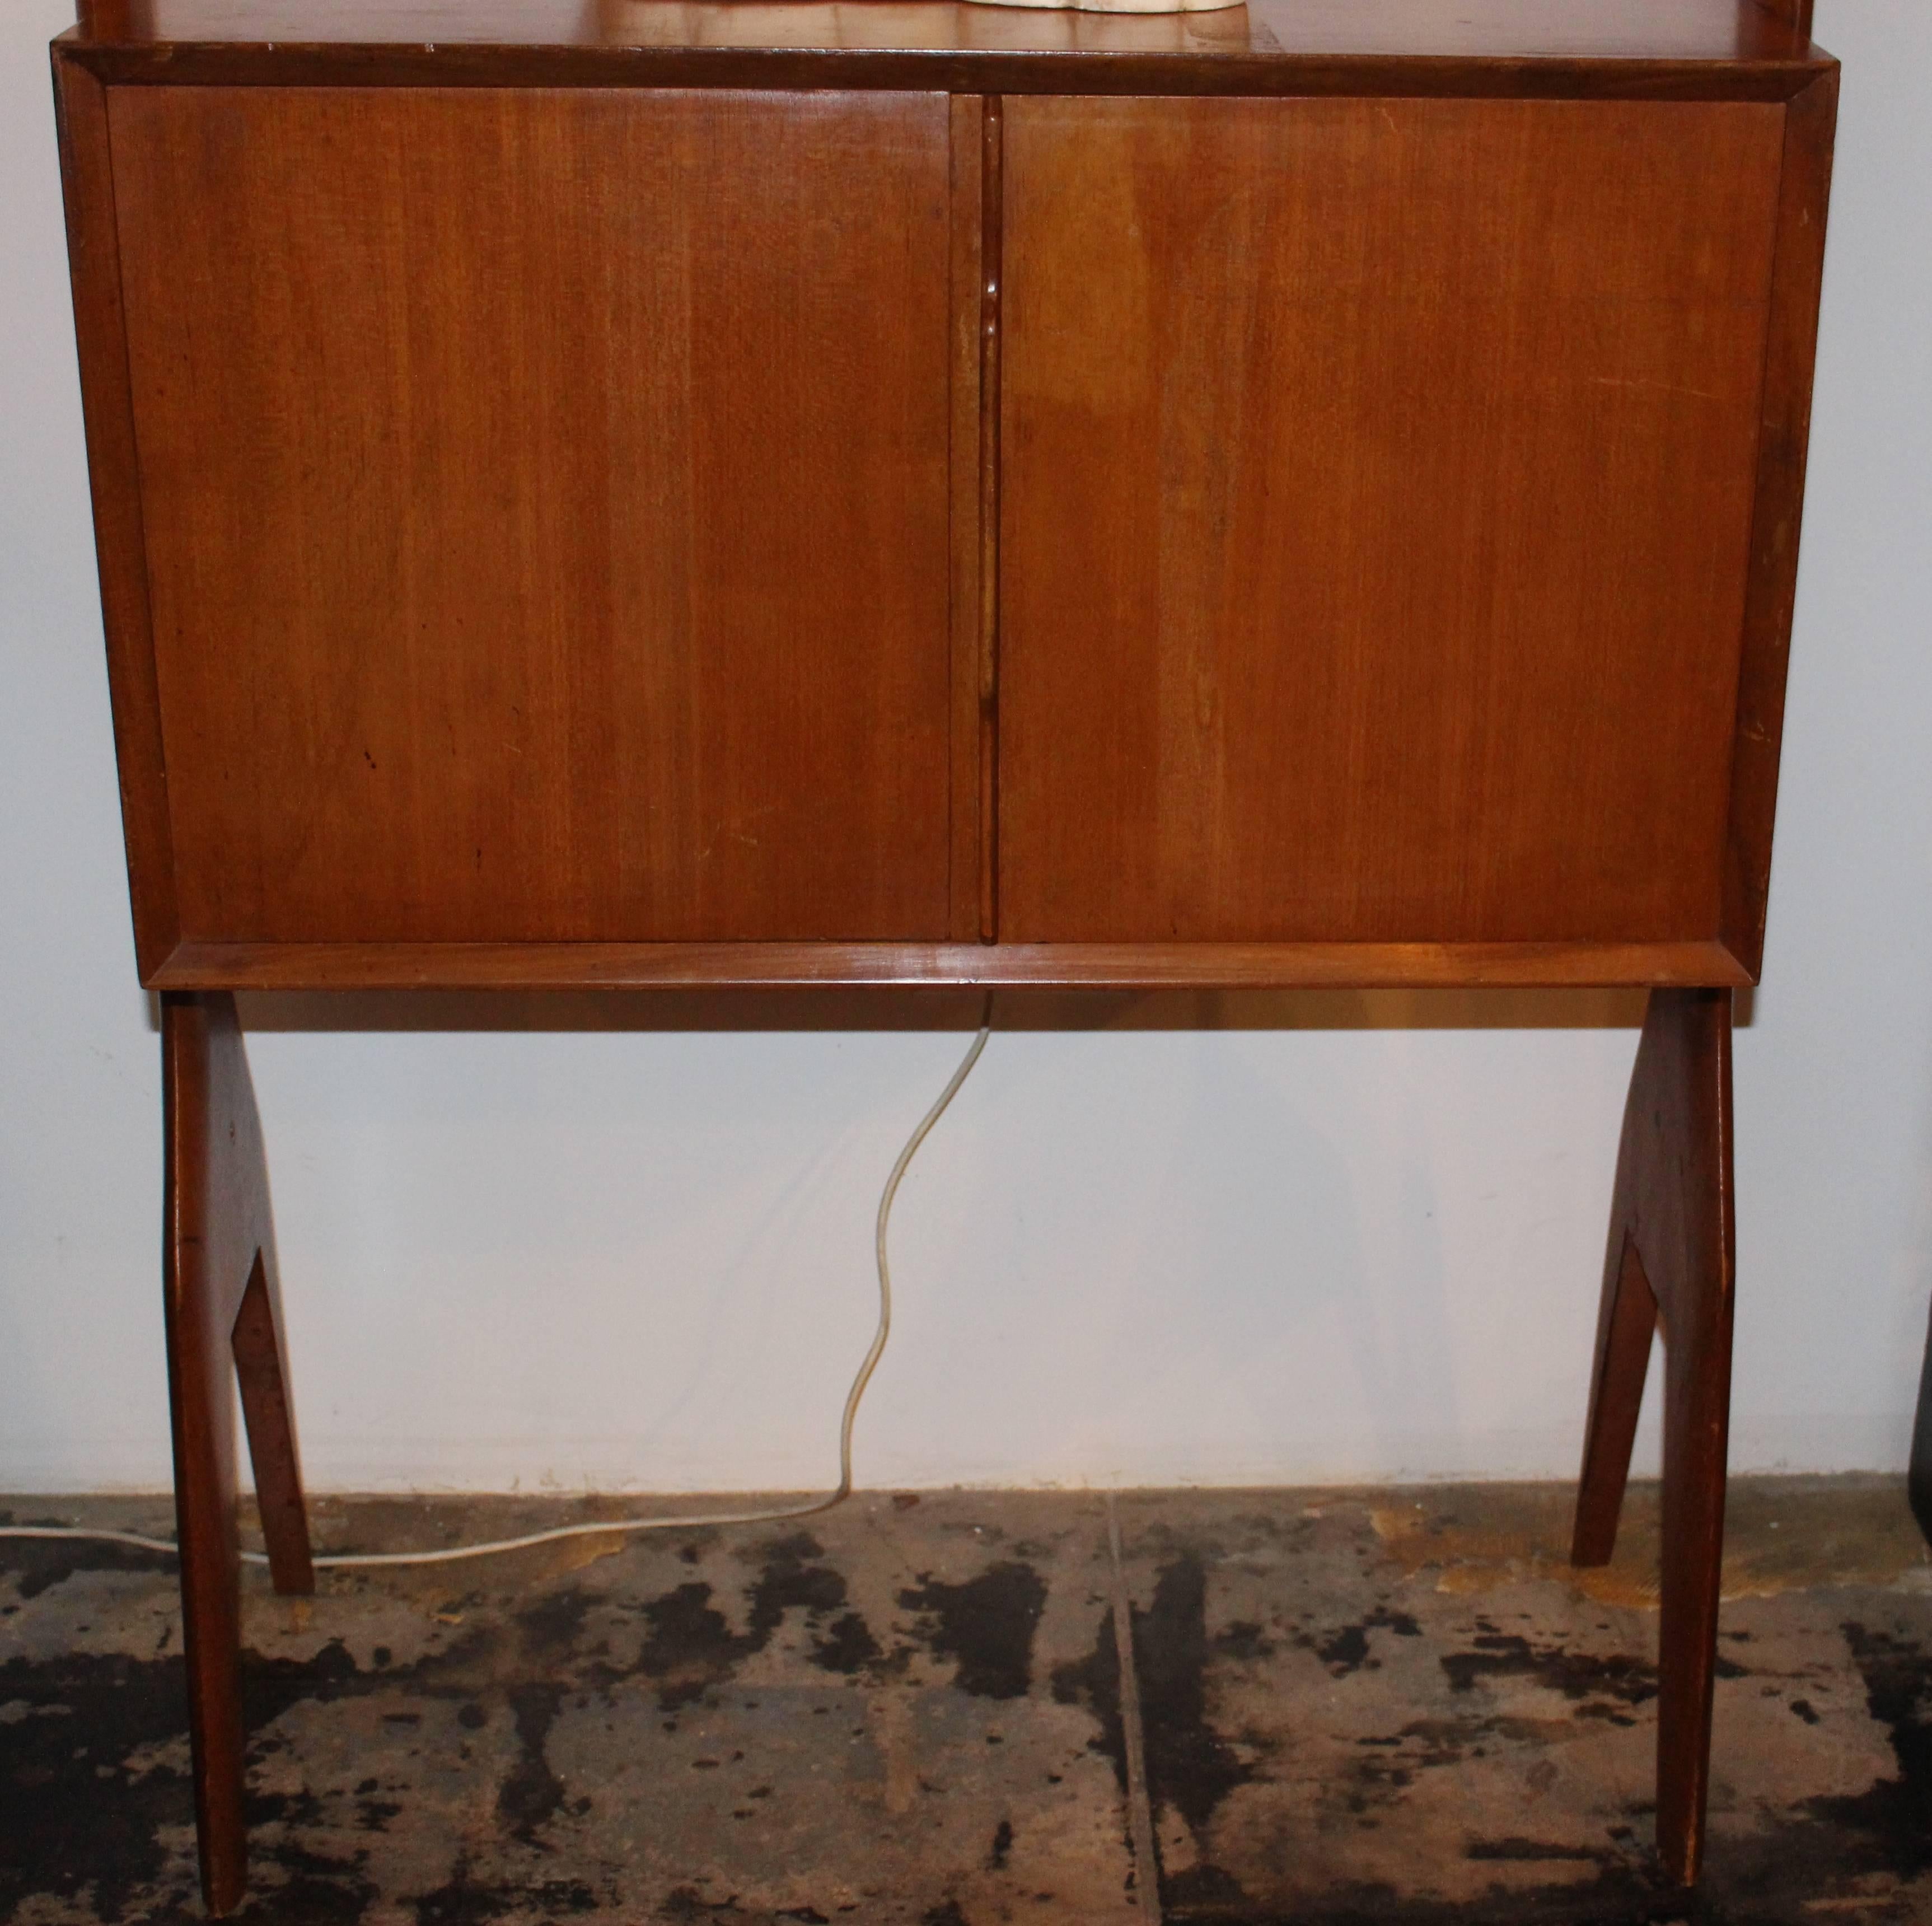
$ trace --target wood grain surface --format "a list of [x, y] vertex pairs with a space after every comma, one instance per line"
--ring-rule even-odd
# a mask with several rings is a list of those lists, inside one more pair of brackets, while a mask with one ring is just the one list
[[981, 842], [979, 934], [987, 943], [998, 938], [998, 639], [1000, 619], [1000, 358], [1002, 350], [1002, 211], [1004, 205], [1004, 107], [998, 97], [987, 97], [980, 117], [980, 300], [978, 310], [980, 484], [977, 504], [978, 554], [977, 694], [980, 752], [978, 777]]
[[159, 966], [181, 938], [154, 663], [134, 404], [129, 380], [106, 92], [93, 75], [70, 60], [56, 60], [54, 74], [63, 191], [100, 598], [137, 964], [144, 978]]
[[1760, 404], [1757, 491], [1753, 525], [1732, 769], [1729, 836], [1720, 934], [1756, 979], [1762, 963], [1786, 679], [1794, 608], [1839, 80], [1834, 68], [1791, 102], [1785, 111], [1785, 139], [1768, 335]]
[[1790, 18], [1753, 0], [1267, 0], [1186, 15], [1112, 16], [1066, 10], [891, 0], [786, 0], [777, 5], [722, 0], [82, 0], [82, 26], [65, 44], [104, 80], [135, 84], [936, 88], [961, 93], [1257, 94], [1785, 99], [1828, 64]]
[[982, 637], [992, 597], [982, 560], [985, 500], [994, 455], [988, 439], [982, 380], [985, 253], [982, 215], [988, 184], [984, 162], [984, 126], [992, 105], [980, 97], [964, 94], [950, 99], [952, 280], [951, 285], [950, 566], [952, 712], [950, 935], [956, 940], [970, 941], [980, 937], [994, 814], [982, 780], [988, 748], [982, 690]]
[[[1466, 59], [1496, 64], [1528, 16], [1412, 8], [1424, 61], [1371, 50], [1389, 19], [1311, 6], [1266, 59], [1340, 59], [1394, 90], [1364, 100], [1138, 100], [576, 89], [478, 92], [457, 47], [448, 88], [113, 86], [79, 63], [221, 10], [98, 10], [112, 45], [56, 50], [140, 964], [148, 984], [436, 980], [425, 946], [462, 944], [452, 980], [558, 981], [1043, 982], [1474, 981], [1742, 982], [1760, 964], [1836, 70], [1763, 8], [1552, 9], [1534, 84], [1646, 94], [1660, 59], [1718, 94], [1776, 71], [1792, 103], [1418, 98]], [[602, 58], [676, 39], [656, 6], [575, 17]], [[313, 49], [244, 40], [267, 15], [230, 9], [230, 46], [301, 74]], [[1152, 61], [1164, 87], [1193, 88], [1199, 47]], [[409, 15], [403, 1], [329, 16], [339, 32]], [[738, 12], [682, 9], [694, 45]]]
[[1684, 941], [1716, 934], [1784, 116], [1771, 106], [1527, 102], [1024, 100], [1006, 104], [1000, 670], [1000, 929], [1005, 941]]
[[149, 979], [149, 986], [166, 989], [585, 988], [899, 986], [1214, 988], [1319, 986], [1742, 985], [1750, 980], [1721, 944], [1710, 941], [1670, 944], [230, 944], [183, 943]]
[[181, 929], [202, 939], [514, 940], [944, 937], [950, 926], [949, 153], [945, 98], [179, 89], [111, 93], [114, 171]]

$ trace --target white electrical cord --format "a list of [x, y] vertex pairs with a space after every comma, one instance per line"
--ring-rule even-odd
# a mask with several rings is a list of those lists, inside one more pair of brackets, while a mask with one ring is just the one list
[[[758, 1510], [613, 1520], [554, 1528], [518, 1537], [440, 1550], [372, 1554], [334, 1554], [314, 1556], [311, 1562], [317, 1568], [423, 1565], [484, 1556], [580, 1537], [782, 1522], [816, 1515], [842, 1503], [853, 1489], [852, 1438], [859, 1406], [888, 1341], [892, 1310], [886, 1238], [890, 1213], [898, 1189], [914, 1157], [974, 1069], [990, 1036], [992, 998], [988, 994], [978, 1034], [945, 1088], [900, 1150], [881, 1195], [876, 1221], [876, 1256], [880, 1310], [875, 1334], [848, 1393], [839, 1430], [839, 1480], [832, 1493], [789, 1507]], [[74, 1528], [0, 1526], [0, 1539], [74, 1540], [116, 1544], [172, 1556], [178, 1551], [175, 1542], [129, 1532]], [[240, 1555], [244, 1562], [266, 1566], [267, 1555], [244, 1550]]]

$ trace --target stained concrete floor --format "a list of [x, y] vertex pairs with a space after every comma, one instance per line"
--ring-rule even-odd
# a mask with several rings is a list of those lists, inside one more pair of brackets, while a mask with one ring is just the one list
[[[1012, 1921], [1297, 1922], [1932, 1921], [1932, 1574], [1895, 1482], [1781, 1480], [1733, 1484], [1706, 1883], [1690, 1909], [1659, 1888], [1652, 1872], [1655, 1493], [1634, 1490], [1617, 1563], [1588, 1574], [1564, 1564], [1570, 1492], [1556, 1486], [1124, 1495], [980, 1493], [866, 1497], [806, 1525], [600, 1539], [471, 1564], [326, 1576], [313, 1600], [278, 1600], [251, 1570], [245, 1600], [254, 1919], [344, 1926], [464, 1926], [593, 1917], [678, 1922], [852, 1922], [970, 1926]], [[0, 1914], [23, 1924], [197, 1918], [179, 1629], [170, 1560], [112, 1548], [0, 1541]], [[492, 1535], [581, 1511], [568, 1504], [490, 1501], [322, 1503], [318, 1538], [369, 1550]], [[165, 1501], [0, 1501], [0, 1518], [167, 1528]]]

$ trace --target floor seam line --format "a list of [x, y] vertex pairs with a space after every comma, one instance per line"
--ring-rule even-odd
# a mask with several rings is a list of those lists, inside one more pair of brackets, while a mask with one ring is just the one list
[[1125, 1577], [1120, 1531], [1114, 1495], [1106, 1495], [1113, 1624], [1119, 1670], [1119, 1701], [1123, 1730], [1127, 1797], [1139, 1912], [1145, 1926], [1161, 1926], [1162, 1916], [1151, 1802], [1146, 1770], [1144, 1737], [1133, 1646], [1131, 1601]]

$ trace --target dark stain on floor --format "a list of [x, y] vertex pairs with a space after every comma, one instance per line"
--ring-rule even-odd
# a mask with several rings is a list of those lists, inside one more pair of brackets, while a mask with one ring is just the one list
[[1658, 1688], [1655, 1664], [1627, 1654], [1597, 1654], [1547, 1642], [1538, 1643], [1521, 1634], [1501, 1632], [1487, 1620], [1479, 1618], [1468, 1649], [1442, 1654], [1439, 1662], [1454, 1692], [1467, 1693], [1479, 1682], [1510, 1677], [1526, 1678], [1556, 1691], [1582, 1708], [1580, 1714], [1630, 1722], [1616, 1707], [1636, 1707], [1654, 1699]]
[[182, 1658], [144, 1660], [122, 1654], [74, 1652], [35, 1663], [14, 1656], [0, 1664], [0, 1909], [34, 1891], [71, 1901], [91, 1887], [94, 1910], [101, 1920], [121, 1921], [133, 1896], [160, 1877], [169, 1856], [158, 1836], [161, 1827], [179, 1822], [190, 1797], [185, 1773], [176, 1766], [141, 1769], [129, 1762], [183, 1732], [187, 1682]]
[[[836, 1569], [823, 1562], [824, 1547], [809, 1534], [802, 1532], [770, 1542], [762, 1548], [763, 1567], [751, 1594], [752, 1634], [763, 1644], [782, 1623], [787, 1611], [801, 1610], [808, 1626], [814, 1627], [847, 1603], [847, 1581]], [[853, 1624], [845, 1636], [851, 1643], [871, 1642], [869, 1631], [857, 1614], [846, 1615]]]
[[920, 1616], [919, 1627], [933, 1652], [957, 1660], [956, 1683], [967, 1694], [998, 1700], [1025, 1697], [1031, 1683], [1032, 1640], [1046, 1600], [1046, 1584], [1031, 1564], [1004, 1561], [963, 1584], [940, 1582], [923, 1574], [920, 1586], [901, 1591], [898, 1604]]
[[510, 1687], [508, 1696], [520, 1751], [517, 1763], [500, 1785], [496, 1802], [497, 1817], [513, 1837], [529, 1844], [563, 1802], [564, 1789], [551, 1770], [545, 1756], [545, 1746], [563, 1694], [560, 1685], [541, 1682], [527, 1682]]
[[1054, 1668], [1050, 1686], [1055, 1703], [1081, 1708], [1090, 1714], [1096, 1728], [1088, 1742], [1089, 1748], [1110, 1761], [1118, 1788], [1124, 1797], [1128, 1786], [1128, 1767], [1121, 1700], [1120, 1663], [1114, 1611], [1110, 1606], [1098, 1625], [1090, 1650], [1079, 1659], [1067, 1660]]
[[1756, 1926], [1755, 1922], [1709, 1911], [1697, 1901], [1667, 1892], [1631, 1873], [1610, 1868], [1583, 1881], [1495, 1889], [1475, 1903], [1418, 1898], [1385, 1885], [1344, 1883], [1314, 1906], [1283, 1911], [1238, 1897], [1226, 1901], [1212, 1896], [1168, 1900], [1165, 1916], [1187, 1926]]
[[[572, 1917], [966, 1926], [1058, 1918], [1138, 1922], [1125, 1713], [1112, 1596], [1127, 1598], [1162, 1908], [1190, 1926], [1789, 1926], [1932, 1921], [1932, 1592], [1914, 1539], [1887, 1576], [1832, 1500], [1834, 1558], [1856, 1556], [1855, 1583], [1826, 1561], [1807, 1577], [1782, 1541], [1778, 1586], [1726, 1604], [1708, 1876], [1695, 1897], [1664, 1888], [1649, 1852], [1655, 1615], [1593, 1594], [1551, 1560], [1420, 1566], [1385, 1549], [1376, 1499], [1247, 1493], [1138, 1497], [1120, 1503], [1126, 1565], [1108, 1582], [1104, 1517], [1090, 1498], [927, 1494], [916, 1508], [862, 1499], [808, 1534], [704, 1534], [462, 1576], [329, 1575], [314, 1600], [277, 1600], [252, 1574], [245, 1585], [253, 1920], [289, 1926], [520, 1926]], [[43, 1925], [197, 1918], [178, 1632], [170, 1562], [118, 1547], [0, 1543], [0, 1915]], [[1466, 1492], [1430, 1522], [1432, 1558], [1473, 1504]], [[166, 1522], [122, 1502], [112, 1521], [153, 1531]]]
[[545, 1920], [581, 1915], [598, 1911], [602, 1902], [592, 1887], [581, 1880], [557, 1880], [514, 1888], [473, 1883], [460, 1864], [455, 1876], [446, 1885], [421, 1897], [415, 1904], [416, 1926], [488, 1926], [515, 1915], [535, 1914]]
[[1313, 1651], [1336, 1677], [1345, 1676], [1364, 1665], [1379, 1663], [1370, 1658], [1370, 1632], [1382, 1628], [1401, 1637], [1419, 1637], [1420, 1626], [1410, 1614], [1381, 1606], [1357, 1621], [1335, 1628], [1319, 1640], [1306, 1634], [1299, 1635], [1296, 1642]]
[[1896, 1774], [1880, 1778], [1861, 1793], [1808, 1801], [1808, 1814], [1848, 1844], [1840, 1860], [1864, 1872], [1881, 1871], [1908, 1880], [1932, 1870], [1932, 1665], [1920, 1640], [1897, 1622], [1888, 1629], [1848, 1620], [1841, 1626], [1846, 1643], [1865, 1688], [1866, 1705], [1870, 1716], [1884, 1730], [1896, 1764]]
[[[177, 1568], [173, 1556], [118, 1544], [83, 1540], [7, 1540], [4, 1569], [11, 1571], [16, 1600], [25, 1603], [82, 1571], [153, 1572], [173, 1576]], [[64, 1517], [16, 1513], [0, 1508], [0, 1525], [59, 1528], [68, 1522]]]
[[1208, 1718], [1206, 1676], [1210, 1652], [1206, 1618], [1207, 1570], [1201, 1556], [1190, 1551], [1166, 1564], [1160, 1571], [1150, 1606], [1134, 1613], [1134, 1651], [1144, 1727], [1149, 1794], [1157, 1817], [1166, 1808], [1178, 1811], [1198, 1838], [1204, 1835], [1218, 1805], [1251, 1774]]
[[703, 1700], [707, 1694], [730, 1681], [742, 1660], [762, 1648], [768, 1635], [734, 1634], [723, 1612], [712, 1602], [712, 1587], [702, 1582], [689, 1582], [638, 1606], [650, 1630], [637, 1662], [637, 1672], [656, 1683], [658, 1706], [668, 1714]]

